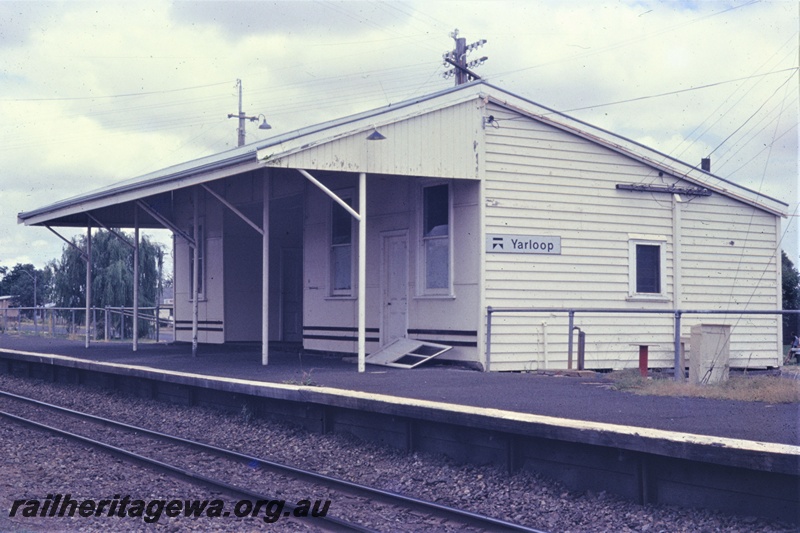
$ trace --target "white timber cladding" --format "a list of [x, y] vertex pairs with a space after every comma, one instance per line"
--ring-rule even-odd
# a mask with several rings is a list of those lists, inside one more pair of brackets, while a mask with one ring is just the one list
[[[198, 342], [216, 344], [225, 342], [224, 330], [223, 237], [223, 206], [202, 190], [198, 192], [199, 202], [199, 210], [203, 221], [204, 247], [204, 256], [202, 260], [204, 275], [202, 282], [203, 292], [198, 302]], [[176, 236], [174, 261], [175, 275], [175, 303], [176, 341], [192, 342], [192, 310], [190, 288], [192, 249], [184, 239]], [[175, 212], [175, 222], [191, 235], [192, 213], [191, 189], [176, 191]]]
[[[441, 358], [474, 362], [478, 360], [477, 338], [479, 325], [479, 265], [477, 259], [479, 247], [478, 201], [479, 185], [477, 181], [447, 180], [451, 187], [453, 210], [453, 293], [445, 296], [420, 296], [416, 286], [422, 242], [418, 201], [422, 184], [431, 184], [430, 180], [413, 177], [367, 175], [367, 248], [366, 297], [366, 352], [372, 353], [385, 343], [383, 328], [386, 308], [383, 298], [385, 277], [383, 245], [386, 234], [408, 235], [407, 282], [407, 337], [414, 339], [428, 340], [455, 346]], [[355, 279], [352, 295], [340, 295], [331, 289], [330, 229], [332, 200], [316, 187], [309, 187], [305, 198], [304, 259], [304, 348], [313, 350], [354, 353], [356, 348], [357, 305]], [[358, 195], [357, 175], [319, 172], [315, 176], [333, 191], [349, 190]], [[357, 249], [357, 232], [353, 232], [353, 250]]]
[[[486, 127], [485, 230], [488, 234], [553, 236], [561, 238], [561, 255], [485, 254], [485, 304], [495, 307], [650, 309], [778, 309], [781, 303], [776, 296], [777, 263], [775, 249], [778, 217], [717, 193], [707, 197], [682, 197], [678, 241], [681, 257], [681, 302], [675, 302], [673, 195], [616, 190], [617, 183], [693, 186], [605, 147], [489, 103], [486, 111], [497, 123]], [[672, 367], [673, 357], [673, 315], [615, 315], [577, 314], [575, 324], [586, 333], [586, 368], [623, 368], [638, 365], [638, 345], [649, 345], [650, 367]], [[568, 324], [566, 315], [527, 314], [523, 315], [494, 315], [492, 326], [491, 370], [516, 370], [567, 367]], [[776, 366], [776, 316], [685, 316], [682, 328], [685, 336], [693, 323], [732, 324], [731, 366]], [[631, 243], [638, 240], [662, 245], [662, 286], [659, 296], [631, 294]]]
[[478, 147], [475, 139], [482, 124], [477, 102], [472, 100], [376, 128], [387, 138], [380, 141], [367, 141], [366, 137], [372, 130], [328, 141], [296, 153], [264, 162], [269, 166], [323, 170], [462, 179], [478, 179]]

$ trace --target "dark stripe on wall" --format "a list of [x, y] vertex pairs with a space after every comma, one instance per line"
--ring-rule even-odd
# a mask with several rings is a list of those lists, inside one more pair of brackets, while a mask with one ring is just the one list
[[427, 329], [409, 329], [408, 333], [412, 335], [418, 335], [422, 334], [427, 335], [435, 335], [458, 336], [472, 336], [477, 337], [477, 330], [449, 330]]
[[[357, 332], [359, 328], [355, 327], [336, 327], [314, 326], [303, 326], [303, 330], [314, 331], [332, 331], [353, 332]], [[375, 333], [379, 333], [379, 328], [366, 328], [366, 332]]]
[[[198, 326], [198, 331], [215, 332], [224, 332], [223, 328], [201, 327]], [[191, 327], [177, 327], [173, 328], [177, 331], [192, 331]]]
[[[359, 339], [357, 337], [347, 336], [318, 335], [303, 335], [303, 339], [316, 340], [322, 340], [345, 341], [356, 341]], [[366, 342], [379, 342], [379, 339], [376, 337], [366, 337]]]
[[[218, 320], [210, 321], [198, 320], [198, 324], [211, 325], [223, 325], [223, 321]], [[177, 320], [176, 319], [175, 324], [191, 324], [194, 322], [191, 320]]]
[[414, 340], [439, 344], [456, 347], [456, 346], [465, 347], [477, 347], [477, 341], [456, 341], [437, 339], [431, 339], [415, 338]]

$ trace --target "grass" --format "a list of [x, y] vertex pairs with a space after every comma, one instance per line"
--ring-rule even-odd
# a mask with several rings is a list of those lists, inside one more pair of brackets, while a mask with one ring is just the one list
[[640, 376], [637, 369], [612, 372], [609, 377], [613, 382], [612, 389], [645, 395], [678, 396], [771, 403], [800, 403], [800, 381], [778, 376], [756, 375], [731, 375], [728, 381], [717, 385], [698, 385], [685, 382], [674, 382], [671, 377], [647, 379]]
[[307, 371], [302, 370], [302, 378], [298, 380], [293, 379], [287, 380], [282, 381], [283, 384], [295, 385], [306, 386], [319, 386], [313, 379], [312, 375], [313, 369]]

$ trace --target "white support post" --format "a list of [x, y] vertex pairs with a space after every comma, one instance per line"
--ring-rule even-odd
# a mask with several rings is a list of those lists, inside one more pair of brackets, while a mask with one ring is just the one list
[[358, 256], [358, 372], [361, 373], [365, 372], [366, 316], [366, 239], [367, 235], [366, 228], [367, 217], [366, 208], [366, 173], [361, 172], [359, 178], [359, 233]]
[[678, 194], [673, 194], [673, 202], [672, 204], [673, 212], [673, 291], [674, 309], [680, 309], [682, 304], [682, 285], [681, 266], [682, 252], [681, 248], [682, 232], [682, 210], [681, 208], [682, 200]]
[[138, 349], [138, 329], [139, 307], [139, 232], [138, 207], [134, 204], [134, 225], [133, 272], [133, 325], [132, 348], [135, 353]]
[[262, 319], [261, 323], [262, 329], [262, 365], [266, 366], [268, 362], [269, 320], [269, 222], [270, 200], [270, 192], [269, 171], [265, 169], [262, 188], [263, 190], [262, 196], [263, 200], [262, 217]]
[[[341, 198], [306, 171], [302, 169], [296, 169], [303, 175], [350, 214], [359, 224], [358, 267], [358, 290], [357, 294], [358, 334], [358, 372], [362, 374], [365, 370], [366, 342], [366, 218], [366, 173], [359, 173], [359, 204], [357, 212]], [[267, 221], [265, 217], [264, 227], [265, 243], [267, 238]], [[267, 255], [265, 255], [265, 266], [267, 263]]]
[[199, 304], [199, 292], [198, 288], [199, 278], [199, 250], [200, 246], [199, 223], [199, 198], [198, 189], [195, 187], [192, 192], [193, 196], [193, 239], [194, 243], [193, 252], [193, 269], [192, 274], [193, 286], [192, 303], [193, 301], [192, 314], [192, 356], [197, 357], [198, 341], [198, 326]]
[[90, 342], [90, 313], [92, 294], [91, 285], [92, 287], [92, 274], [91, 270], [92, 266], [92, 229], [91, 220], [87, 224], [86, 264], [86, 295], [85, 329], [85, 348], [89, 348]]

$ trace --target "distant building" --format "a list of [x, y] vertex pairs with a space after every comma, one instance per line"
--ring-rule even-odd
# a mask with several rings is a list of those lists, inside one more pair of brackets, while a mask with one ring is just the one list
[[11, 307], [13, 303], [16, 296], [8, 295], [6, 296], [0, 296], [0, 320], [3, 320], [4, 317], [8, 319], [16, 319], [18, 315], [19, 310], [13, 307]]
[[[136, 209], [140, 227], [168, 227], [176, 234], [174, 256], [176, 339], [192, 340], [194, 293], [198, 294], [197, 339], [203, 343], [271, 340], [301, 343], [306, 349], [353, 353], [358, 347], [359, 223], [341, 204], [361, 214], [360, 201], [366, 201], [365, 352], [373, 352], [397, 338], [425, 339], [454, 347], [440, 357], [495, 370], [526, 370], [567, 367], [568, 341], [567, 313], [496, 316], [487, 340], [487, 307], [596, 308], [668, 311], [674, 309], [775, 310], [781, 307], [780, 226], [788, 205], [686, 163], [483, 82], [474, 82], [402, 103], [302, 129], [160, 171], [19, 215], [27, 225], [86, 226], [88, 213], [109, 227], [132, 227]], [[577, 323], [586, 334], [586, 368], [620, 368], [637, 365], [637, 345], [650, 345], [650, 367], [673, 366], [672, 315], [659, 315], [580, 315]], [[732, 325], [731, 366], [778, 366], [780, 362], [780, 318], [772, 315], [684, 316], [682, 334], [701, 321]], [[197, 250], [198, 286], [193, 283], [195, 238]]]

